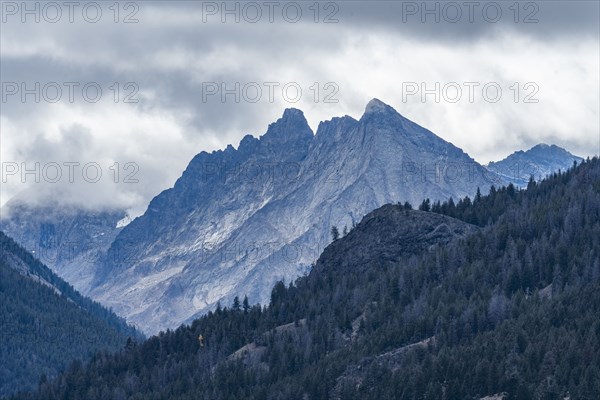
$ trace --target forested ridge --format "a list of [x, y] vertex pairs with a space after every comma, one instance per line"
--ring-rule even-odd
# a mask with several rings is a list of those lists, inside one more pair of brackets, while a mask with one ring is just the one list
[[0, 344], [0, 396], [11, 394], [18, 390], [35, 389], [42, 376], [44, 380], [52, 378], [68, 366], [71, 361], [79, 359], [86, 360], [100, 349], [116, 351], [123, 347], [128, 337], [141, 337], [139, 333], [114, 314], [97, 303], [83, 296], [10, 238], [0, 232], [0, 330], [2, 334], [2, 340]]
[[507, 399], [600, 399], [600, 160], [593, 159], [537, 183], [532, 180], [525, 191], [513, 187], [493, 188], [488, 195], [432, 204], [425, 200], [416, 211], [408, 205], [387, 205], [370, 214], [347, 234], [327, 247], [309, 275], [289, 285], [280, 282], [273, 288], [270, 306], [262, 308], [240, 299], [174, 331], [165, 332], [140, 343], [131, 342], [118, 353], [98, 352], [89, 364], [74, 363], [58, 380], [42, 382], [37, 393], [17, 395], [14, 399], [361, 399], [477, 399], [502, 392]]

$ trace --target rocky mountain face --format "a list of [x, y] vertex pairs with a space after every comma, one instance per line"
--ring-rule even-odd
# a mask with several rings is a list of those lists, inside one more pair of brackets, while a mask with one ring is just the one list
[[63, 279], [71, 284], [82, 293], [87, 294], [90, 289], [90, 284], [101, 255], [105, 253], [121, 229], [117, 224], [126, 217], [125, 211], [117, 210], [92, 211], [63, 205], [58, 202], [50, 201], [43, 205], [30, 203], [26, 199], [27, 192], [10, 200], [2, 209], [2, 217], [0, 221], [0, 229], [19, 243]]
[[555, 145], [539, 144], [526, 151], [518, 151], [499, 161], [489, 163], [487, 167], [489, 170], [498, 174], [508, 181], [519, 187], [525, 187], [529, 181], [531, 176], [538, 181], [555, 172], [560, 170], [564, 171], [573, 166], [574, 162], [580, 163], [583, 159], [570, 153], [566, 150]]
[[195, 157], [173, 187], [155, 197], [144, 214], [123, 228], [111, 245], [97, 271], [90, 294], [150, 334], [186, 322], [215, 307], [220, 300], [228, 304], [235, 295], [248, 295], [251, 302], [267, 303], [273, 283], [282, 279], [289, 281], [306, 273], [326, 245], [330, 243], [330, 229], [335, 225], [342, 232], [356, 223], [370, 211], [385, 204], [408, 201], [416, 205], [426, 198], [442, 200], [474, 195], [478, 187], [485, 193], [490, 185], [503, 182], [476, 162], [461, 150], [399, 114], [391, 107], [374, 98], [359, 121], [347, 116], [320, 123], [314, 136], [301, 111], [289, 108], [259, 139], [247, 135], [236, 150], [230, 145], [224, 150], [211, 153], [202, 152]]

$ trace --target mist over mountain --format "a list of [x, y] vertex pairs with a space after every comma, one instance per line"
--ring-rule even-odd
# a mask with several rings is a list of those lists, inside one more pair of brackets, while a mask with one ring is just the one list
[[125, 210], [110, 209], [98, 210], [84, 208], [72, 205], [66, 205], [58, 199], [50, 198], [43, 204], [29, 202], [27, 196], [33, 189], [28, 189], [25, 193], [10, 200], [2, 209], [2, 219], [0, 219], [0, 229], [37, 257], [41, 261], [52, 269], [55, 273], [82, 293], [87, 294], [91, 288], [90, 286], [99, 260], [106, 251], [121, 229], [118, 222], [128, 220]]

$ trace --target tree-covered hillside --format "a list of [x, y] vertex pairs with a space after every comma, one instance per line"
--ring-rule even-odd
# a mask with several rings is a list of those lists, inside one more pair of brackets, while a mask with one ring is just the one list
[[136, 338], [139, 334], [114, 314], [100, 305], [82, 296], [10, 238], [0, 232], [0, 326], [2, 334], [0, 345], [0, 397], [11, 394], [19, 390], [33, 390], [41, 379], [46, 380], [52, 378], [68, 366], [74, 360], [87, 360], [97, 351], [102, 349], [115, 351], [123, 347], [129, 335]]
[[159, 335], [114, 354], [98, 353], [89, 365], [75, 364], [55, 381], [43, 383], [36, 394], [19, 396], [15, 399], [326, 399], [477, 399], [496, 394], [508, 399], [600, 399], [600, 160], [594, 159], [519, 191], [512, 186], [491, 190], [489, 195], [438, 204], [422, 204], [423, 211], [411, 210], [409, 205], [385, 206], [366, 216], [353, 230], [327, 247], [310, 274], [291, 285], [278, 284], [273, 288], [270, 307], [251, 306], [237, 298], [230, 307], [218, 309], [186, 326]]

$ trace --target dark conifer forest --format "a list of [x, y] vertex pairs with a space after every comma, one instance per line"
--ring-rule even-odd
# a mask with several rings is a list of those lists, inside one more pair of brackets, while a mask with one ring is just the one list
[[87, 360], [97, 351], [101, 349], [116, 351], [124, 346], [128, 337], [141, 338], [140, 334], [113, 313], [95, 302], [81, 295], [69, 285], [10, 238], [0, 232], [0, 329], [2, 340], [0, 344], [0, 397], [22, 390], [32, 390], [38, 387], [38, 381], [45, 381], [54, 377], [74, 360]]
[[[519, 190], [512, 186], [491, 189], [488, 195], [429, 204], [414, 210], [409, 204], [387, 205], [369, 214], [359, 224], [327, 247], [308, 275], [292, 283], [279, 283], [273, 288], [270, 306], [249, 305], [242, 292], [229, 304], [225, 304], [187, 326], [164, 332], [145, 341], [131, 340], [118, 353], [99, 352], [88, 362], [75, 362], [59, 377], [40, 381], [37, 392], [20, 394], [13, 399], [159, 400], [164, 399], [478, 399], [496, 394], [508, 399], [600, 399], [600, 160], [592, 159]], [[3, 295], [10, 288], [2, 278]]]

